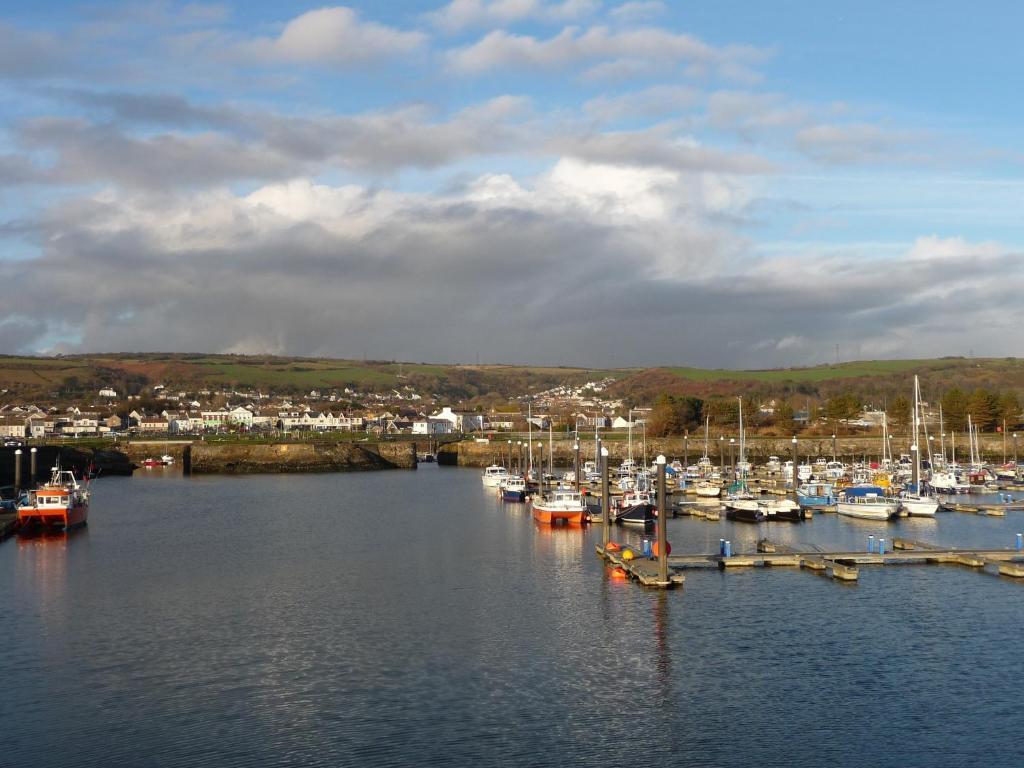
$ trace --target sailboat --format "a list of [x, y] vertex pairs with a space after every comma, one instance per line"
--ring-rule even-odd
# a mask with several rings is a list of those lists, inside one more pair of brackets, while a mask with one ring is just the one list
[[705, 429], [705, 447], [704, 454], [699, 461], [697, 466], [700, 479], [695, 484], [695, 492], [699, 497], [712, 498], [716, 498], [720, 495], [721, 489], [720, 485], [710, 481], [710, 468], [712, 464], [708, 454], [709, 440], [709, 423], [710, 417], [707, 415]]
[[734, 478], [734, 482], [729, 486], [725, 504], [727, 508], [734, 506], [733, 502], [754, 500], [754, 494], [748, 489], [746, 481], [746, 471], [743, 467], [749, 467], [745, 460], [745, 445], [742, 414], [742, 398], [739, 397], [739, 422], [740, 444], [740, 463], [736, 466], [739, 473], [739, 479]]
[[[914, 376], [913, 446], [919, 449], [912, 452], [916, 464], [913, 468], [914, 482], [909, 490], [903, 491], [900, 495], [900, 508], [912, 516], [919, 516], [934, 517], [939, 505], [939, 501], [934, 495], [922, 493], [923, 479], [923, 470], [919, 448], [922, 444], [919, 440], [919, 428], [922, 421], [920, 417], [920, 388], [918, 376]], [[928, 447], [927, 430], [925, 426], [925, 437], [923, 445]]]

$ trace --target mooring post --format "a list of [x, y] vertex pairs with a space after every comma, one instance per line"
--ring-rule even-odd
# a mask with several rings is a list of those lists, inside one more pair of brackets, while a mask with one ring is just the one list
[[30, 450], [30, 474], [29, 483], [32, 488], [36, 487], [38, 481], [37, 466], [37, 448], [33, 446]]
[[22, 452], [20, 448], [14, 451], [14, 457], [15, 461], [14, 470], [14, 477], [15, 495], [16, 497], [20, 495], [21, 485], [21, 460]]
[[605, 446], [600, 448], [600, 464], [602, 497], [601, 501], [602, 507], [603, 537], [603, 547], [606, 549], [610, 538], [610, 507], [609, 486], [608, 463], [608, 450]]
[[799, 464], [798, 449], [798, 441], [796, 436], [794, 435], [791, 442], [792, 444], [792, 464], [793, 462], [792, 478], [793, 490], [795, 494], [799, 486], [798, 478], [799, 476], [798, 462]]
[[582, 492], [580, 470], [580, 446], [578, 441], [573, 444], [574, 454], [574, 463], [575, 489]]
[[658, 517], [657, 523], [658, 533], [658, 557], [659, 581], [663, 584], [668, 583], [668, 573], [667, 556], [668, 552], [667, 533], [666, 485], [666, 458], [662, 453], [656, 457], [658, 490], [657, 495]]

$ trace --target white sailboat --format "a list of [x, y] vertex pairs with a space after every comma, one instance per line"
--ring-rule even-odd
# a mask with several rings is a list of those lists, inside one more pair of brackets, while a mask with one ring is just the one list
[[[900, 508], [912, 516], [934, 517], [939, 505], [938, 499], [934, 495], [922, 493], [923, 479], [923, 471], [920, 454], [919, 429], [921, 421], [920, 414], [920, 389], [918, 376], [915, 375], [914, 382], [913, 443], [912, 453], [916, 465], [913, 469], [913, 474], [917, 480], [916, 486], [910, 491], [905, 491], [900, 494]], [[928, 446], [927, 433], [923, 445]]]

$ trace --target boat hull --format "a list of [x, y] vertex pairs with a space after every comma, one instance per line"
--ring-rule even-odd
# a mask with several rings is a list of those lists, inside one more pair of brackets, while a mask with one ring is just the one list
[[19, 524], [23, 526], [41, 525], [45, 527], [72, 528], [86, 524], [88, 515], [88, 505], [83, 504], [60, 508], [18, 507], [18, 514]]
[[912, 516], [927, 517], [934, 517], [939, 506], [938, 500], [933, 498], [904, 498], [900, 500], [900, 507], [906, 511], [908, 515]]
[[615, 523], [623, 525], [644, 526], [654, 525], [656, 518], [654, 512], [654, 506], [650, 504], [640, 504], [616, 511], [614, 519]]
[[880, 505], [849, 503], [841, 501], [837, 503], [837, 512], [842, 515], [859, 519], [880, 520], [888, 520], [895, 516], [896, 512], [896, 508], [891, 505]]
[[521, 503], [526, 501], [526, 492], [519, 490], [514, 491], [505, 489], [501, 494], [503, 501], [508, 502]]
[[541, 524], [550, 525], [564, 524], [571, 525], [582, 525], [589, 521], [589, 513], [585, 510], [567, 510], [547, 509], [542, 507], [534, 506], [532, 510], [533, 519]]
[[755, 523], [763, 522], [765, 518], [764, 512], [758, 508], [738, 507], [728, 506], [726, 509], [726, 518], [733, 521]]

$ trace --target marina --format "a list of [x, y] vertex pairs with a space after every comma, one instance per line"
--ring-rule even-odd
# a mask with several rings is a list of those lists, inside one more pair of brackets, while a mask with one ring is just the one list
[[[949, 513], [877, 523], [827, 514], [800, 523], [743, 523], [686, 516], [665, 519], [674, 590], [639, 588], [630, 582], [658, 580], [657, 561], [642, 556], [649, 529], [611, 525], [610, 538], [633, 553], [634, 576], [616, 577], [617, 564], [595, 555], [604, 535], [601, 525], [549, 525], [534, 521], [526, 503], [506, 502], [480, 481], [480, 470], [428, 465], [415, 472], [185, 477], [173, 470], [94, 482], [89, 526], [66, 534], [12, 537], [0, 545], [0, 575], [16, 586], [0, 627], [17, 651], [0, 658], [9, 706], [32, 714], [9, 736], [5, 754], [14, 764], [59, 765], [137, 764], [156, 751], [175, 763], [295, 760], [313, 764], [443, 762], [506, 765], [510, 755], [546, 755], [544, 762], [629, 760], [639, 750], [690, 755], [695, 762], [727, 766], [767, 764], [784, 751], [789, 765], [814, 767], [822, 761], [822, 740], [806, 724], [819, 718], [815, 695], [825, 685], [850, 705], [849, 717], [829, 722], [831, 749], [874, 738], [891, 745], [875, 764], [895, 767], [932, 753], [965, 765], [979, 748], [1010, 755], [1018, 739], [1001, 726], [1017, 697], [1002, 671], [1016, 664], [1010, 639], [1024, 632], [1013, 540], [1024, 514], [1010, 510], [1004, 518]], [[757, 742], [734, 743], [735, 711], [753, 712], [781, 686], [795, 702]], [[628, 709], [610, 708], [596, 732], [590, 715], [572, 702], [596, 700], [619, 677], [650, 694]], [[101, 717], [110, 729], [130, 729], [135, 738], [115, 742], [71, 723], [60, 742], [49, 737], [49, 725], [74, 700], [87, 723]], [[914, 723], [937, 712], [969, 720], [970, 736], [918, 728]], [[937, 660], [971, 653], [985, 647], [987, 661], [962, 678]], [[868, 536], [886, 538], [885, 555], [867, 553]], [[636, 717], [665, 725], [661, 735], [636, 727]], [[83, 659], [66, 637], [85, 638], [91, 652]], [[963, 692], [954, 706], [942, 695], [951, 683]], [[727, 566], [718, 554], [720, 538], [732, 542]], [[480, 733], [491, 733], [506, 746], [495, 753]], [[226, 638], [232, 637], [231, 664], [223, 661]], [[549, 711], [569, 713], [553, 729]], [[310, 503], [280, 511], [299, 495]], [[897, 538], [912, 544], [913, 550], [893, 549]]]

